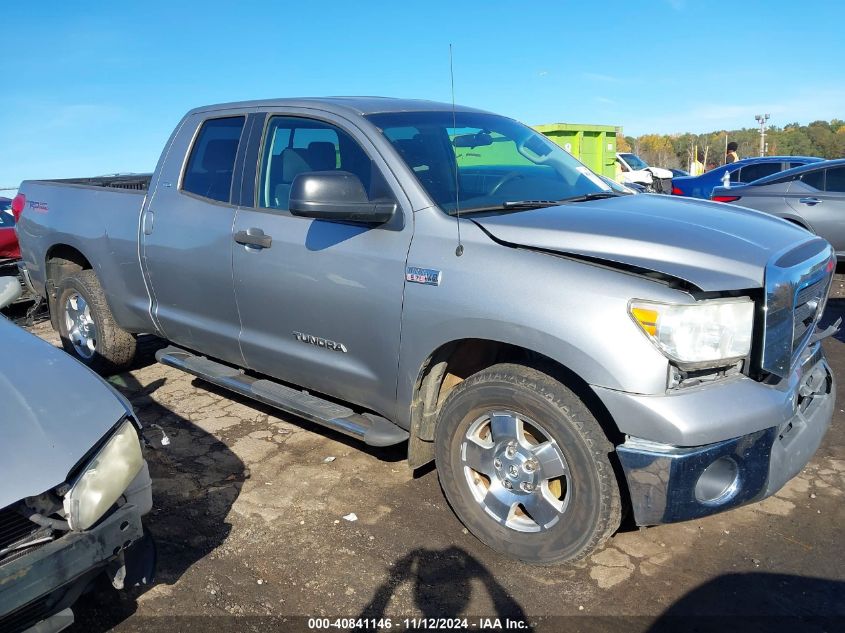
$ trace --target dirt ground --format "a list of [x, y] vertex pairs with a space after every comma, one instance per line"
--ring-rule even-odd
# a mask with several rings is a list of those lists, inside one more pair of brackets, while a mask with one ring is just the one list
[[[411, 474], [403, 461], [403, 448], [373, 449], [260, 404], [229, 394], [179, 371], [156, 364], [153, 355], [160, 342], [147, 338], [133, 370], [110, 379], [133, 403], [144, 425], [158, 424], [172, 441], [163, 447], [158, 429], [148, 430], [153, 446], [147, 455], [154, 478], [154, 509], [146, 521], [159, 546], [158, 580], [151, 588], [126, 594], [100, 592], [78, 603], [73, 631], [232, 631], [309, 630], [308, 617], [389, 619], [393, 629], [405, 628], [404, 618], [467, 616], [470, 630], [508, 626], [534, 631], [675, 630], [709, 630], [842, 630], [845, 623], [845, 567], [843, 541], [845, 477], [845, 404], [840, 383], [835, 420], [813, 462], [778, 494], [766, 501], [701, 520], [646, 529], [625, 527], [600, 551], [579, 565], [539, 568], [507, 560], [482, 545], [459, 524], [441, 493], [434, 469]], [[835, 372], [845, 378], [845, 335], [824, 343]], [[826, 320], [845, 313], [845, 299], [832, 299]], [[38, 335], [57, 343], [47, 322], [33, 326]], [[838, 278], [834, 296], [845, 296], [845, 282]]]

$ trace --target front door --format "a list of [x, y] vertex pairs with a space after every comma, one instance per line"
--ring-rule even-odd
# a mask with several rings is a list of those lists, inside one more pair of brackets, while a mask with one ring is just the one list
[[[244, 115], [222, 116], [203, 120], [198, 114], [182, 124], [167, 153], [153, 196], [143, 211], [141, 231], [143, 251], [142, 262], [149, 280], [152, 299], [151, 312], [161, 331], [172, 342], [220, 359], [239, 364], [243, 363], [238, 344], [240, 328], [232, 278], [232, 228], [236, 213], [231, 194], [235, 161], [245, 122]], [[182, 169], [183, 159], [190, 150], [189, 159]]]
[[[239, 208], [234, 227], [235, 245], [233, 259], [236, 297], [242, 325], [240, 341], [246, 365], [253, 370], [369, 408], [390, 418], [394, 413], [405, 266], [413, 228], [413, 213], [398, 184], [384, 176], [389, 173], [382, 158], [360, 131], [327, 115], [322, 119], [276, 113], [268, 117], [261, 145], [253, 150], [255, 168], [250, 176], [248, 163], [244, 171], [244, 197], [253, 203]], [[308, 171], [343, 170], [359, 177], [371, 198], [398, 200], [400, 212], [387, 224], [375, 226], [294, 217], [288, 210], [290, 186], [296, 176]], [[253, 182], [255, 191], [246, 192]]]

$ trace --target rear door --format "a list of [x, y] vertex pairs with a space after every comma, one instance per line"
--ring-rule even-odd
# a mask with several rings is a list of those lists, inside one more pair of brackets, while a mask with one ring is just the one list
[[195, 114], [183, 123], [164, 157], [154, 194], [142, 213], [142, 260], [150, 287], [152, 316], [166, 337], [173, 342], [208, 355], [239, 364], [243, 363], [238, 344], [240, 326], [235, 299], [232, 275], [232, 227], [235, 217], [235, 206], [232, 201], [233, 178], [238, 150], [242, 147], [246, 118], [242, 111], [209, 115]]
[[[258, 144], [253, 136], [243, 178], [243, 201], [235, 222], [233, 259], [236, 296], [242, 324], [240, 342], [246, 365], [253, 370], [364, 406], [390, 418], [394, 415], [402, 305], [406, 260], [413, 230], [413, 215], [410, 204], [383, 159], [363, 133], [348, 120], [326, 113], [305, 115], [282, 109], [269, 113]], [[393, 199], [400, 209], [388, 224], [374, 226], [295, 217], [288, 212], [290, 186], [296, 176], [309, 171], [349, 171], [360, 178], [371, 199]]]
[[838, 257], [845, 257], [845, 165], [823, 169], [813, 170], [802, 175], [801, 180], [791, 183], [787, 200], [789, 204], [801, 217], [805, 218], [815, 232], [829, 241], [833, 245]]

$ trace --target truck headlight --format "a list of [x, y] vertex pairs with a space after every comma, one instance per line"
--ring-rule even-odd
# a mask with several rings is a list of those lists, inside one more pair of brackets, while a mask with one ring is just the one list
[[678, 305], [636, 300], [630, 302], [629, 312], [642, 331], [650, 338], [667, 357], [681, 364], [695, 365], [699, 367], [716, 366], [745, 357], [750, 352], [754, 312], [754, 302], [748, 298], [708, 300], [689, 305]]
[[132, 421], [126, 420], [85, 467], [64, 498], [63, 503], [70, 526], [73, 530], [84, 530], [96, 523], [111, 506], [115, 503], [142, 468], [143, 460], [139, 438]]

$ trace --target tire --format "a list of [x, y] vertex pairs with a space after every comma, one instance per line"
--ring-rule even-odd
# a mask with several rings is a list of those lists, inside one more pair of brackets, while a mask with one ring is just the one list
[[621, 519], [621, 501], [617, 481], [608, 456], [614, 449], [591, 412], [571, 390], [549, 376], [533, 368], [514, 364], [498, 364], [465, 379], [448, 396], [439, 415], [435, 433], [436, 463], [442, 490], [459, 519], [482, 542], [504, 555], [534, 564], [547, 565], [578, 561], [600, 547], [619, 526]]
[[116, 324], [105, 297], [102, 287], [93, 270], [81, 270], [63, 278], [58, 285], [55, 307], [59, 333], [64, 349], [95, 371], [102, 374], [112, 374], [126, 369], [134, 359], [136, 348], [136, 340], [134, 336], [122, 329]]

